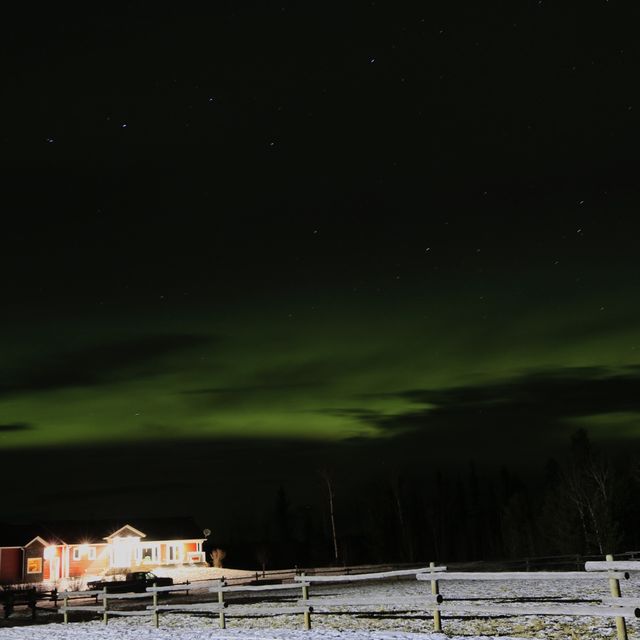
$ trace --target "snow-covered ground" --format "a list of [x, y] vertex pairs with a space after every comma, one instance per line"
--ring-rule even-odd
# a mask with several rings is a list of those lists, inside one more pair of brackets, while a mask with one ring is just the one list
[[[74, 621], [69, 624], [42, 624], [7, 628], [0, 626], [0, 640], [288, 640], [442, 640], [453, 637], [476, 638], [532, 638], [550, 640], [592, 640], [616, 637], [615, 621], [610, 618], [559, 616], [474, 617], [470, 615], [443, 615], [443, 629], [446, 635], [431, 633], [433, 623], [429, 616], [420, 612], [404, 612], [394, 616], [390, 610], [395, 607], [369, 606], [363, 608], [343, 607], [328, 614], [312, 613], [312, 632], [303, 631], [301, 614], [251, 618], [228, 618], [226, 631], [219, 630], [217, 615], [179, 614], [161, 614], [159, 630], [154, 628], [150, 617], [111, 618], [106, 628], [99, 619], [89, 622]], [[497, 581], [441, 581], [441, 593], [448, 599], [471, 599], [476, 603], [489, 599], [503, 602], [519, 598], [596, 599], [610, 595], [608, 581], [604, 579], [591, 582], [579, 582], [570, 580], [513, 582]], [[430, 592], [430, 583], [408, 579], [382, 582], [311, 586], [311, 597], [343, 597], [352, 596], [391, 599], [423, 597]], [[622, 596], [640, 598], [640, 576], [621, 583]], [[627, 620], [630, 638], [640, 638], [640, 624], [635, 620]], [[271, 600], [271, 604], [261, 603], [260, 607], [286, 605]], [[287, 604], [292, 604], [299, 594], [295, 593]], [[214, 600], [215, 594], [200, 594]], [[283, 597], [283, 593], [272, 592], [272, 596]], [[232, 603], [232, 593], [227, 599]]]
[[[259, 630], [251, 631], [245, 630], [185, 629], [177, 630], [172, 628], [159, 630], [127, 624], [117, 624], [106, 626], [96, 623], [86, 623], [80, 628], [69, 629], [61, 625], [48, 625], [44, 628], [36, 629], [12, 629], [0, 630], [0, 638], [8, 640], [42, 639], [53, 640], [236, 640], [452, 640], [443, 634], [406, 633], [393, 631], [383, 632], [370, 632], [365, 630], [344, 632], [332, 630], [297, 631], [293, 630]], [[490, 640], [486, 637], [466, 636], [455, 640]], [[521, 640], [503, 637], [499, 640]]]

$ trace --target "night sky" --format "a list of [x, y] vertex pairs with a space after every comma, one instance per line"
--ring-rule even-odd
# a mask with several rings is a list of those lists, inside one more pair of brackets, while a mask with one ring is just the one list
[[636, 453], [640, 431], [640, 293], [638, 161], [638, 10], [615, 0], [576, 5], [550, 2], [424, 3], [370, 2], [176, 4], [170, 10], [147, 3], [4, 8], [1, 39], [5, 62], [2, 140], [0, 399], [0, 467], [22, 487], [4, 499], [7, 517], [74, 516], [80, 503], [92, 515], [193, 513], [215, 530], [230, 512], [283, 485], [305, 492], [302, 470], [315, 492], [317, 470], [330, 467], [351, 481], [412, 466], [465, 466], [471, 458], [489, 465], [538, 466], [568, 444], [571, 433], [583, 426], [597, 445]]

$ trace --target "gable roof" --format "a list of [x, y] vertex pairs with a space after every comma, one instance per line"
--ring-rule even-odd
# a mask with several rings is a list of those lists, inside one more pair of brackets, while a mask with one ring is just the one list
[[110, 540], [117, 537], [123, 537], [122, 534], [129, 536], [133, 533], [133, 536], [142, 537], [147, 537], [146, 534], [127, 524], [105, 537], [106, 540]]
[[36, 542], [44, 546], [48, 546], [50, 543], [38, 535], [31, 539], [27, 544], [23, 545], [25, 548], [30, 546]]

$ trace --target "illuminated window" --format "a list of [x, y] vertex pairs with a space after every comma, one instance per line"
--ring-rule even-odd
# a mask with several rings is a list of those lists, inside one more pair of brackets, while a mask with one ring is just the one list
[[42, 558], [27, 558], [27, 574], [42, 574]]
[[158, 545], [148, 545], [146, 546], [142, 546], [139, 550], [138, 561], [142, 563], [158, 563]]
[[175, 563], [182, 562], [183, 558], [183, 543], [169, 543], [167, 546], [168, 562]]
[[73, 548], [73, 560], [76, 561], [80, 560], [83, 556], [87, 556], [89, 560], [95, 560], [96, 556], [96, 548], [85, 544]]

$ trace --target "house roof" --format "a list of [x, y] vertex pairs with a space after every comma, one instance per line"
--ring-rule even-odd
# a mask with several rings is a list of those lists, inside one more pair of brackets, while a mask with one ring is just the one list
[[120, 529], [128, 525], [143, 533], [148, 541], [158, 540], [205, 539], [202, 528], [191, 517], [170, 517], [168, 518], [133, 518], [125, 519], [74, 521], [46, 522], [33, 525], [21, 526], [0, 525], [0, 546], [24, 546], [38, 535], [50, 543], [65, 543], [70, 544], [88, 542], [102, 542]]
[[133, 536], [142, 538], [148, 536], [145, 533], [128, 524], [127, 524], [104, 538], [110, 540], [114, 538], [121, 537]]

